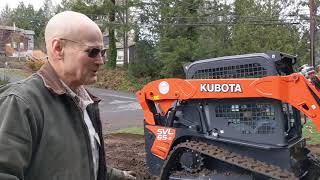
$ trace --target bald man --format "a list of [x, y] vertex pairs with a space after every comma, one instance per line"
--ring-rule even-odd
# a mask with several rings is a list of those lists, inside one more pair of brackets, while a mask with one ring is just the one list
[[39, 71], [26, 79], [16, 83], [7, 85], [0, 88], [0, 180], [80, 180], [135, 179], [129, 171], [122, 171], [111, 168], [106, 168], [104, 144], [98, 106], [100, 99], [87, 91], [83, 86], [97, 82], [97, 71], [104, 62], [105, 49], [103, 49], [103, 39], [102, 34], [98, 26], [86, 16], [77, 12], [67, 11], [58, 14], [51, 18], [45, 29], [45, 38], [48, 56], [48, 60]]

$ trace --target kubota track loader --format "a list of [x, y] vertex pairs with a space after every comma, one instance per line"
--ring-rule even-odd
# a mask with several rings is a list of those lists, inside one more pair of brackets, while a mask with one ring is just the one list
[[220, 180], [227, 179], [306, 179], [311, 180], [319, 178], [320, 172], [319, 162], [306, 147], [306, 142], [302, 135], [303, 120], [301, 116], [301, 112], [309, 117], [318, 129], [320, 129], [320, 93], [317, 89], [317, 83], [311, 82], [301, 73], [295, 73], [293, 66], [296, 62], [296, 57], [281, 53], [273, 52], [231, 56], [197, 61], [185, 66], [186, 79], [161, 79], [147, 84], [141, 91], [137, 92], [138, 99], [144, 112], [145, 136], [148, 172], [163, 179], [216, 179]]

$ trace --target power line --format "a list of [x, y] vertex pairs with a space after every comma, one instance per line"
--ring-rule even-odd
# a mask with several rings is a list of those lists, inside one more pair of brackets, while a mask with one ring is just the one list
[[[199, 10], [199, 7], [204, 8], [205, 8], [205, 9], [202, 10], [205, 10], [206, 9], [205, 7], [204, 7], [200, 5], [204, 5], [207, 4], [212, 5], [212, 1], [203, 1], [203, 4], [199, 3], [200, 4], [194, 4], [184, 1], [179, 1], [175, 0], [174, 2], [170, 2], [166, 4], [169, 5], [173, 3], [178, 3], [172, 6], [174, 7], [178, 7], [176, 6], [183, 4], [187, 4], [195, 7], [193, 8], [186, 8], [189, 10]], [[159, 3], [151, 2], [147, 2], [143, 1], [136, 4], [144, 7], [147, 6], [154, 6], [158, 7], [159, 5]], [[227, 5], [224, 3], [218, 3], [218, 5], [223, 6]], [[207, 11], [208, 10], [211, 10], [213, 6], [209, 6], [208, 8], [207, 6]], [[227, 6], [231, 7], [230, 5]], [[170, 6], [166, 6], [169, 7], [170, 9]]]
[[[268, 26], [285, 25], [298, 25], [302, 23], [298, 22], [293, 22], [289, 23], [283, 22], [277, 22], [267, 23], [269, 22], [264, 23], [260, 22], [254, 23], [246, 23], [238, 24], [240, 23], [235, 23], [229, 22], [231, 23], [225, 22], [221, 23], [130, 23], [128, 24], [135, 25], [146, 25], [163, 26], [217, 26], [234, 25], [257, 25]], [[123, 25], [123, 23], [110, 23], [110, 22], [106, 24], [113, 25]]]
[[[184, 17], [180, 17], [180, 19], [175, 19], [176, 17], [170, 19], [166, 22], [160, 19], [156, 20], [152, 22], [145, 22], [127, 23], [111, 22], [107, 22], [108, 25], [121, 26], [125, 25], [134, 26], [136, 25], [141, 26], [230, 26], [237, 25], [241, 23], [248, 25], [272, 26], [285, 25], [303, 25], [302, 22], [304, 21], [308, 21], [308, 19], [300, 19], [298, 20], [289, 18], [285, 19], [265, 19], [256, 17], [252, 17], [245, 19], [240, 19], [238, 23], [230, 19], [230, 21], [221, 21], [213, 22], [208, 21], [204, 22], [205, 21], [197, 22], [179, 22], [179, 20], [181, 20], [185, 19]], [[100, 20], [101, 20], [106, 19], [106, 16], [100, 15], [99, 16], [103, 18], [101, 19], [98, 16], [94, 17]], [[89, 15], [93, 16], [96, 14], [90, 14]], [[193, 19], [197, 19], [196, 17]], [[176, 22], [173, 21], [176, 20]], [[164, 19], [166, 18], [161, 18]]]
[[[299, 18], [305, 16], [310, 16], [307, 14], [291, 14], [283, 15], [265, 16], [258, 15], [254, 16], [242, 15], [238, 15], [234, 13], [219, 13], [213, 14], [215, 13], [212, 13], [208, 14], [194, 14], [197, 16], [162, 16], [162, 18], [177, 18], [186, 19], [199, 18], [203, 18], [222, 17], [231, 17], [250, 18], [268, 18], [283, 19], [283, 17], [287, 18], [287, 19], [291, 17], [294, 18]], [[109, 16], [106, 14], [87, 14], [85, 15], [96, 16]], [[136, 10], [134, 11], [129, 11], [131, 12], [141, 14], [145, 14], [145, 12]], [[153, 16], [160, 16], [161, 18], [161, 15], [154, 15]], [[314, 16], [320, 17], [320, 15], [316, 15]], [[150, 16], [152, 16], [153, 15], [151, 14]], [[147, 15], [149, 16], [149, 14]]]

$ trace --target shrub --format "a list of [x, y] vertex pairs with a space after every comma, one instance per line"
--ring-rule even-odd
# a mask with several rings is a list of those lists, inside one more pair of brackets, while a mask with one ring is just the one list
[[36, 71], [40, 69], [41, 67], [45, 62], [44, 60], [27, 60], [26, 63], [29, 68], [33, 71], [35, 72]]
[[98, 82], [95, 84], [99, 87], [106, 88], [106, 89], [119, 90], [119, 88], [123, 81], [123, 77], [125, 76], [125, 71], [118, 69], [112, 70], [114, 69], [101, 69], [98, 73]]
[[135, 92], [141, 89], [145, 83], [145, 78], [142, 78], [138, 79], [134, 77], [129, 75], [127, 71], [124, 69], [118, 68], [114, 70], [110, 69], [102, 69], [99, 71], [97, 83], [95, 85], [99, 87], [108, 89], [117, 90], [127, 91], [131, 92]]

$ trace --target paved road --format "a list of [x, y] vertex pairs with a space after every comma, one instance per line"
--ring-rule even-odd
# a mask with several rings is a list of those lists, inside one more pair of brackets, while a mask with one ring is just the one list
[[143, 127], [143, 113], [139, 104], [136, 99], [135, 94], [131, 93], [127, 93], [108, 90], [96, 88], [87, 88], [96, 95], [103, 99], [100, 105], [100, 112], [101, 118], [104, 128], [107, 132], [117, 130], [122, 128], [135, 127]]
[[[88, 87], [88, 89], [94, 94], [103, 99], [100, 105], [100, 113], [104, 131], [106, 133], [120, 129], [124, 128], [133, 127], [143, 127], [143, 113], [139, 104], [136, 99], [135, 94], [131, 93], [127, 93], [108, 90], [97, 88]], [[15, 73], [5, 73], [10, 77], [10, 82], [14, 82], [23, 79], [24, 77]], [[0, 69], [0, 75], [3, 75], [3, 69]]]
[[22, 73], [18, 73], [22, 70], [12, 69], [8, 69], [0, 68], [0, 79], [9, 78], [10, 83], [11, 82], [15, 82], [23, 79], [27, 76], [26, 75]]

